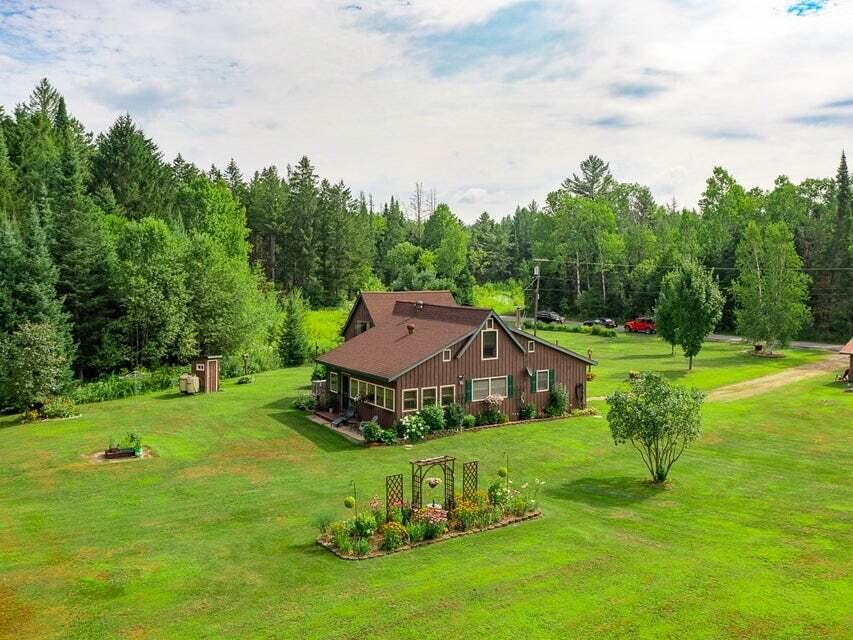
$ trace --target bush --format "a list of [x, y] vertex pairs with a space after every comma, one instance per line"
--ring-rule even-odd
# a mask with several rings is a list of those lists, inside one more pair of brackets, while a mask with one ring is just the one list
[[576, 408], [571, 410], [570, 415], [574, 417], [599, 415], [595, 409], [591, 408], [587, 408], [579, 409], [581, 408]]
[[315, 408], [315, 400], [312, 394], [308, 393], [303, 393], [294, 400], [292, 404], [293, 408], [301, 410], [309, 411]]
[[421, 409], [418, 415], [422, 418], [429, 431], [434, 431], [443, 430], [445, 427], [445, 418], [443, 409], [437, 405], [429, 405]]
[[462, 424], [463, 428], [470, 428], [476, 426], [476, 417], [471, 414], [465, 414], [462, 420]]
[[484, 408], [476, 419], [476, 425], [490, 425], [502, 423], [507, 421], [507, 417], [496, 408], [492, 406], [488, 406]]
[[39, 410], [40, 416], [46, 419], [59, 418], [67, 418], [79, 415], [76, 405], [71, 398], [64, 397], [49, 397]]
[[327, 376], [327, 369], [325, 365], [317, 362], [315, 362], [313, 368], [311, 376], [311, 381], [318, 380], [326, 380]]
[[497, 480], [491, 484], [488, 489], [488, 495], [489, 503], [495, 506], [501, 506], [505, 505], [509, 497], [509, 493], [505, 483], [501, 480]]
[[281, 364], [277, 350], [273, 345], [264, 345], [248, 350], [247, 364], [244, 371], [242, 354], [224, 355], [221, 362], [220, 374], [222, 378], [234, 378], [248, 374], [255, 374], [280, 368]]
[[351, 547], [351, 551], [356, 555], [361, 557], [367, 555], [370, 551], [370, 544], [368, 540], [364, 538], [358, 538], [352, 542]]
[[407, 536], [410, 542], [414, 543], [422, 541], [426, 535], [426, 524], [416, 520], [409, 523], [406, 527]]
[[69, 397], [78, 404], [94, 403], [125, 398], [139, 394], [177, 388], [179, 376], [187, 372], [185, 366], [174, 366], [161, 368], [151, 371], [144, 369], [122, 374], [111, 374], [100, 378], [92, 382], [78, 384], [72, 388]]
[[370, 442], [375, 442], [379, 441], [382, 430], [380, 426], [372, 420], [361, 424], [362, 432], [365, 441]]
[[371, 513], [366, 511], [357, 513], [353, 522], [353, 529], [356, 536], [364, 538], [371, 536], [376, 531], [377, 523], [375, 516]]
[[378, 441], [384, 444], [389, 444], [393, 443], [396, 434], [394, 430], [388, 430], [384, 429], [380, 431]]
[[528, 403], [522, 405], [519, 410], [519, 418], [522, 420], [526, 420], [534, 418], [536, 414], [536, 408], [534, 403]]
[[444, 408], [445, 426], [448, 429], [458, 429], [463, 426], [464, 416], [464, 408], [459, 404], [455, 403], [449, 405]]
[[247, 375], [246, 375], [239, 377], [236, 382], [236, 384], [242, 385], [244, 384], [248, 384], [253, 382], [253, 378]]
[[420, 415], [414, 414], [403, 417], [399, 423], [398, 434], [405, 440], [413, 441], [422, 439], [426, 434], [428, 430], [427, 426], [423, 418]]
[[593, 325], [591, 332], [593, 336], [605, 337], [610, 338], [614, 338], [618, 335], [615, 330], [599, 325]]
[[546, 415], [550, 417], [555, 417], [565, 415], [568, 405], [567, 394], [564, 386], [560, 385], [553, 390], [550, 395], [550, 400], [545, 410]]
[[408, 538], [407, 529], [400, 524], [392, 521], [385, 524], [382, 528], [383, 539], [382, 548], [386, 550], [393, 551], [403, 544]]
[[632, 370], [628, 372], [628, 379], [631, 380], [638, 380], [641, 376], [641, 372], [636, 370]]

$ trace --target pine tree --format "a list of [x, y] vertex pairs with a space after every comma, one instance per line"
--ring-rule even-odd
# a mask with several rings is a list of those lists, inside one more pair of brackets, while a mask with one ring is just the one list
[[224, 174], [225, 181], [235, 198], [246, 208], [248, 201], [247, 186], [243, 178], [243, 176], [233, 156], [226, 167]]
[[[16, 191], [17, 191], [15, 173], [9, 158], [3, 125], [0, 123], [0, 221], [4, 218], [10, 218], [14, 215]], [[2, 112], [0, 112], [0, 117], [2, 117]]]
[[593, 154], [580, 164], [581, 176], [573, 173], [571, 178], [566, 178], [561, 185], [563, 189], [577, 195], [593, 199], [606, 195], [613, 188], [614, 181], [609, 169], [609, 164]]
[[52, 122], [56, 117], [60, 104], [61, 97], [59, 93], [50, 83], [46, 78], [42, 78], [29, 97], [26, 107], [27, 111], [31, 114], [40, 114], [48, 120]]
[[23, 318], [19, 317], [19, 311], [17, 307], [21, 275], [24, 271], [23, 245], [17, 228], [8, 217], [0, 217], [0, 272], [0, 335], [11, 333], [23, 322]]
[[315, 216], [317, 212], [318, 200], [318, 179], [307, 156], [303, 156], [295, 168], [289, 172], [289, 195], [281, 243], [288, 250], [281, 255], [282, 273], [282, 280], [287, 290], [297, 288], [307, 291], [313, 289], [316, 276], [317, 252], [314, 243]]
[[851, 202], [851, 189], [850, 178], [845, 154], [843, 152], [836, 178], [837, 196], [837, 206], [834, 232], [830, 250], [830, 263], [834, 269], [830, 282], [832, 294], [829, 316], [832, 330], [838, 335], [845, 336], [853, 334], [853, 272], [851, 268], [853, 264], [853, 202]]
[[304, 305], [301, 293], [297, 288], [285, 297], [283, 308], [285, 314], [279, 351], [282, 364], [289, 366], [295, 366], [303, 364], [308, 358], [310, 347], [305, 326]]

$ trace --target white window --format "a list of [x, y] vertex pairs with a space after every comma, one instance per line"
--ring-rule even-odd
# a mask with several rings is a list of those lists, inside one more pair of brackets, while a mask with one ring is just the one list
[[350, 383], [350, 397], [356, 398], [365, 403], [392, 411], [394, 410], [394, 389], [366, 382], [355, 378], [351, 378]]
[[329, 388], [330, 392], [334, 393], [338, 393], [339, 387], [338, 388], [339, 381], [338, 372], [330, 372], [329, 377]]
[[481, 359], [486, 360], [498, 359], [498, 335], [497, 330], [491, 330], [485, 330], [481, 332]]
[[428, 388], [421, 388], [421, 408], [431, 405], [437, 404], [437, 387], [432, 387]]
[[404, 389], [402, 392], [402, 408], [403, 412], [408, 412], [417, 411], [418, 407], [418, 389]]
[[507, 396], [508, 385], [506, 375], [501, 377], [474, 379], [472, 382], [472, 401], [482, 401], [488, 396], [494, 394], [503, 396]]
[[446, 406], [455, 403], [455, 385], [446, 385], [440, 387], [441, 395], [441, 405]]
[[366, 332], [369, 328], [369, 323], [366, 321], [356, 321], [356, 334], [360, 334]]
[[448, 362], [451, 360], [452, 354], [451, 349], [444, 349], [442, 353], [442, 361], [444, 362]]
[[535, 341], [531, 340], [528, 340], [527, 346], [527, 350], [530, 354], [531, 353], [535, 352]]
[[549, 370], [536, 370], [536, 392], [548, 391], [549, 387]]

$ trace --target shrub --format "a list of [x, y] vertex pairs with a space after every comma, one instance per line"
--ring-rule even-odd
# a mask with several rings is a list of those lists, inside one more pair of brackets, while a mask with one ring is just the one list
[[76, 405], [71, 398], [54, 396], [47, 399], [40, 409], [40, 416], [46, 419], [57, 418], [67, 418], [79, 415]]
[[502, 417], [504, 422], [506, 421], [505, 416], [494, 407], [487, 405], [477, 417], [476, 420], [476, 425], [489, 425], [501, 423]]
[[425, 537], [426, 533], [426, 524], [416, 520], [409, 523], [406, 527], [407, 536], [410, 542], [414, 543], [422, 541]]
[[536, 408], [534, 403], [528, 403], [521, 406], [519, 412], [519, 417], [521, 420], [525, 420], [534, 418], [536, 414]]
[[637, 370], [632, 370], [628, 372], [628, 379], [631, 380], [638, 380], [641, 376], [641, 372]]
[[67, 350], [62, 331], [49, 322], [41, 323], [33, 323], [26, 321], [18, 330], [7, 335], [0, 335], [0, 393], [6, 402], [20, 409], [25, 410], [34, 405], [46, 402], [48, 398], [60, 392], [66, 381], [69, 373]]
[[392, 551], [396, 549], [408, 539], [407, 529], [400, 524], [392, 521], [383, 525], [382, 530], [383, 538], [382, 548], [386, 550]]
[[[427, 426], [423, 418], [420, 415], [414, 414], [403, 417], [400, 421], [402, 428], [402, 438], [410, 441], [419, 440], [424, 437], [428, 430]], [[401, 432], [398, 429], [398, 434]]]
[[352, 542], [351, 547], [351, 551], [356, 555], [361, 557], [367, 555], [370, 551], [370, 545], [369, 541], [365, 538], [358, 538]]
[[583, 409], [577, 408], [571, 410], [570, 415], [574, 417], [598, 415], [598, 412], [593, 408], [588, 407]]
[[125, 398], [140, 394], [177, 388], [179, 376], [186, 372], [186, 367], [179, 366], [161, 368], [151, 371], [144, 369], [122, 374], [110, 374], [92, 382], [78, 384], [72, 388], [69, 397], [78, 404], [94, 403]]
[[384, 444], [392, 444], [396, 435], [395, 431], [391, 430], [382, 429], [379, 434], [378, 441]]
[[470, 428], [475, 426], [477, 421], [475, 416], [471, 414], [465, 414], [462, 420], [462, 424], [463, 428]]
[[376, 422], [371, 420], [367, 422], [362, 423], [362, 433], [366, 442], [376, 442], [380, 440], [380, 436], [383, 430], [381, 428]]
[[456, 403], [446, 406], [444, 410], [445, 420], [445, 425], [447, 429], [460, 429], [463, 425], [465, 415], [464, 412], [464, 408], [459, 404]]
[[246, 375], [239, 377], [236, 382], [236, 384], [248, 384], [253, 382], [253, 378], [247, 375]]
[[225, 355], [222, 359], [220, 373], [223, 378], [233, 378], [247, 374], [255, 374], [280, 368], [281, 364], [277, 349], [273, 344], [265, 344], [250, 348], [247, 352], [248, 357], [246, 366], [244, 368], [242, 354]]
[[551, 391], [549, 403], [545, 409], [546, 415], [550, 417], [562, 416], [566, 413], [568, 404], [567, 399], [567, 394], [564, 386], [560, 385]]
[[353, 529], [356, 536], [364, 538], [371, 536], [376, 531], [377, 523], [375, 516], [369, 512], [359, 512], [355, 517], [353, 524]]
[[439, 405], [429, 405], [421, 409], [418, 415], [421, 417], [429, 431], [434, 431], [443, 430], [445, 427], [445, 420], [444, 411]]
[[325, 380], [327, 377], [327, 369], [325, 365], [317, 362], [315, 362], [313, 368], [311, 376], [311, 381], [318, 380]]
[[591, 330], [592, 335], [601, 337], [614, 338], [617, 336], [616, 330], [598, 325], [594, 325]]
[[303, 393], [294, 400], [292, 404], [293, 408], [301, 410], [309, 411], [315, 408], [315, 400], [313, 396], [309, 393]]
[[489, 485], [488, 493], [489, 503], [495, 506], [502, 506], [506, 504], [509, 492], [503, 481], [498, 480]]

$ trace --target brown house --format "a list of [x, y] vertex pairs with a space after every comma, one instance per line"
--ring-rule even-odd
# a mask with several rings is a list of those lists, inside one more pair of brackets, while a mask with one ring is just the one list
[[479, 414], [485, 398], [491, 394], [506, 396], [502, 411], [512, 419], [517, 418], [520, 406], [531, 401], [540, 410], [548, 404], [551, 390], [559, 386], [565, 387], [571, 407], [584, 407], [586, 400], [586, 367], [595, 361], [508, 326], [491, 310], [456, 305], [448, 291], [363, 293], [357, 300], [342, 330], [346, 342], [316, 359], [328, 367], [327, 385], [336, 413], [354, 405], [361, 420], [376, 418], [385, 427], [429, 404], [461, 403], [467, 413]]

